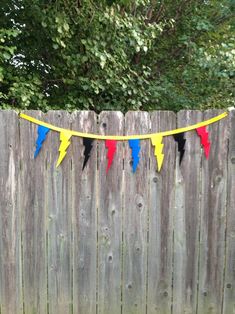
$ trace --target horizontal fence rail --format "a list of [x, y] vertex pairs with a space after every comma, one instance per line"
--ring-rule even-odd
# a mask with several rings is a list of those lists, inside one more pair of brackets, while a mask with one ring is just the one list
[[[176, 140], [171, 136], [164, 138], [164, 161], [161, 171], [157, 173], [156, 158], [150, 140], [142, 140], [137, 170], [133, 174], [131, 150], [127, 141], [117, 143], [117, 150], [111, 167], [106, 174], [107, 163], [105, 141], [94, 141], [89, 161], [83, 171], [84, 149], [82, 138], [72, 138], [67, 154], [61, 165], [56, 169], [60, 141], [58, 132], [49, 132], [38, 157], [34, 159], [35, 144], [37, 137], [37, 125], [19, 118], [15, 111], [0, 110], [0, 314], [215, 314], [235, 314], [235, 113], [231, 112], [227, 118], [208, 126], [211, 145], [209, 160], [205, 157], [196, 131], [185, 132], [185, 152], [181, 164]], [[65, 111], [51, 111], [44, 113], [37, 111], [25, 111], [24, 113], [42, 121], [67, 129], [103, 135], [129, 135], [161, 132], [198, 123], [220, 114], [221, 110], [189, 111], [175, 113], [167, 111], [139, 112], [128, 112], [125, 116], [120, 112], [102, 112], [98, 115], [90, 111], [78, 111], [70, 114]]]

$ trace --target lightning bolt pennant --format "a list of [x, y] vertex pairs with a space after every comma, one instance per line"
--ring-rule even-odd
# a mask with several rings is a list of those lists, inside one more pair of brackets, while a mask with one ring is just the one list
[[64, 132], [60, 132], [60, 139], [61, 143], [59, 149], [59, 153], [60, 151], [59, 157], [57, 162], [56, 167], [58, 167], [66, 155], [67, 152], [66, 151], [70, 144], [70, 141], [69, 141], [72, 135], [70, 131], [62, 131]]
[[34, 154], [34, 158], [36, 158], [38, 155], [41, 149], [42, 145], [45, 140], [47, 135], [50, 130], [50, 129], [40, 125], [38, 125], [38, 131], [37, 129], [38, 136], [36, 142], [36, 149]]
[[207, 131], [206, 126], [202, 126], [204, 127], [200, 127], [196, 129], [197, 133], [200, 137], [202, 146], [203, 146], [205, 155], [207, 159], [209, 158], [210, 148], [209, 135]]
[[106, 148], [108, 149], [107, 153], [108, 165], [107, 163], [106, 173], [108, 173], [108, 171], [113, 161], [114, 156], [116, 151], [116, 140], [106, 140], [105, 143]]
[[154, 154], [156, 157], [158, 167], [158, 171], [160, 171], [163, 163], [164, 155], [162, 152], [163, 150], [164, 144], [162, 143], [163, 137], [162, 135], [157, 134], [151, 137], [151, 139], [152, 145], [155, 146], [154, 153]]
[[135, 172], [137, 168], [139, 161], [140, 144], [140, 140], [138, 139], [132, 139], [127, 142], [129, 142], [129, 146], [132, 150], [132, 155], [133, 165], [132, 163], [133, 172]]
[[182, 133], [174, 134], [173, 136], [178, 145], [178, 152], [180, 153], [180, 157], [179, 164], [181, 164], [185, 151], [184, 146], [185, 148], [186, 139], [184, 137], [184, 132]]
[[83, 144], [85, 148], [84, 149], [84, 158], [83, 167], [82, 169], [83, 171], [90, 157], [91, 152], [93, 145], [93, 141], [95, 140], [88, 138], [83, 138]]

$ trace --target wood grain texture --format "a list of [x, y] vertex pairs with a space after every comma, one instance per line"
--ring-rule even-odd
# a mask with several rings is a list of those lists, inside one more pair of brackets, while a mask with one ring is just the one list
[[[73, 229], [73, 313], [86, 314], [91, 314], [96, 313], [96, 279], [97, 231], [97, 142], [93, 141], [93, 146], [90, 158], [84, 170], [82, 171], [84, 156], [84, 148], [82, 138], [74, 138], [71, 145], [72, 157], [72, 207]], [[72, 129], [79, 131], [97, 133], [97, 118], [95, 112], [85, 111], [80, 111], [72, 113]]]
[[228, 175], [227, 180], [228, 184], [227, 195], [227, 221], [226, 244], [226, 253], [225, 276], [223, 311], [223, 314], [235, 314], [235, 111], [230, 112], [230, 124], [229, 122], [230, 129], [229, 136], [228, 159]]
[[17, 113], [13, 111], [1, 111], [0, 112], [0, 195], [0, 294], [1, 314], [19, 314], [23, 313], [22, 294], [21, 256], [21, 240], [19, 194], [19, 178], [20, 166], [19, 151], [20, 147], [19, 142], [19, 122]]
[[[124, 167], [124, 194], [123, 239], [123, 313], [134, 314], [142, 314], [146, 313], [147, 282], [147, 237], [149, 201], [149, 156], [150, 142], [147, 140], [141, 142], [140, 161], [135, 174], [132, 171], [132, 164], [131, 151], [127, 142], [125, 144]], [[128, 112], [125, 117], [125, 134], [149, 133], [150, 123], [149, 114], [146, 112]]]
[[[170, 314], [172, 303], [172, 263], [173, 253], [172, 249], [173, 245], [173, 229], [174, 195], [175, 156], [175, 140], [171, 137], [165, 137], [163, 141], [164, 145], [164, 160], [161, 172], [157, 172], [157, 165], [153, 147], [150, 152], [150, 180], [149, 213], [149, 234], [148, 257], [148, 289], [147, 306], [149, 314]], [[176, 128], [176, 117], [174, 113], [165, 111], [156, 111], [151, 114], [151, 132], [155, 132], [164, 131]]]
[[[46, 161], [47, 141], [45, 141], [38, 157], [34, 159], [35, 144], [37, 139], [37, 126], [24, 120], [20, 120], [20, 157], [22, 164], [20, 176], [20, 189], [19, 193], [21, 198], [20, 204], [22, 221], [21, 226], [22, 232], [23, 280], [24, 310], [24, 314], [39, 313], [44, 314], [47, 310], [47, 271], [46, 248], [46, 203], [45, 205], [46, 193], [45, 187], [46, 179]], [[38, 111], [27, 111], [26, 114], [36, 118], [43, 119], [43, 114]]]
[[[217, 314], [221, 313], [222, 309], [223, 277], [225, 248], [225, 220], [226, 208], [227, 186], [227, 150], [228, 128], [228, 120], [224, 119], [219, 122], [212, 125], [208, 128], [210, 133], [211, 149], [209, 160], [203, 159], [202, 174], [202, 200], [201, 223], [200, 259], [199, 270], [199, 285], [198, 308], [198, 313], [213, 314]], [[215, 110], [211, 110], [204, 113], [204, 119], [208, 119], [219, 113]]]
[[[183, 313], [192, 314], [196, 313], [197, 305], [197, 287], [198, 273], [199, 251], [199, 237], [200, 215], [200, 202], [201, 186], [200, 182], [201, 150], [200, 139], [195, 131], [185, 133], [185, 153], [181, 165], [179, 165], [179, 156], [177, 144], [176, 146], [177, 153], [176, 168], [175, 191], [174, 235], [174, 264], [173, 287], [173, 313], [179, 314]], [[202, 121], [202, 113], [198, 111], [180, 111], [177, 115], [177, 128], [181, 127]]]
[[[195, 131], [188, 132], [184, 158], [180, 166], [177, 145], [172, 137], [164, 138], [164, 160], [161, 172], [156, 172], [156, 160], [151, 143], [147, 140], [141, 141], [140, 161], [136, 173], [132, 173], [132, 157], [128, 142], [117, 143], [117, 150], [112, 166], [106, 176], [107, 152], [104, 141], [95, 142], [86, 168], [82, 171], [84, 148], [81, 138], [73, 137], [62, 165], [56, 168], [60, 145], [59, 133], [50, 132], [37, 159], [33, 159], [37, 134], [37, 126], [19, 119], [15, 111], [1, 110], [0, 115], [0, 314], [111, 314], [235, 314], [235, 172], [235, 113], [230, 113], [230, 117], [208, 126], [211, 148], [210, 157], [207, 161], [200, 146], [200, 140]], [[128, 112], [125, 117], [119, 112], [102, 112], [97, 119], [96, 113], [85, 111], [70, 113], [62, 111], [51, 111], [46, 114], [36, 111], [31, 111], [26, 114], [68, 129], [105, 134], [127, 134], [146, 133], [172, 129], [176, 126], [175, 114], [171, 112]], [[204, 114], [198, 111], [182, 111], [177, 114], [177, 127], [188, 125], [217, 116], [221, 111], [208, 109]]]
[[[48, 137], [47, 179], [46, 187], [47, 191], [48, 220], [48, 292], [49, 314], [66, 314], [71, 313], [72, 303], [72, 277], [71, 273], [72, 269], [71, 248], [72, 244], [71, 240], [72, 210], [71, 198], [72, 194], [71, 161], [71, 147], [68, 147], [66, 156], [61, 165], [56, 169], [56, 164], [59, 153], [59, 133], [53, 132], [49, 132]], [[46, 115], [46, 119], [51, 123], [62, 127], [70, 129], [70, 116], [67, 112], [59, 111], [49, 111]]]
[[[123, 142], [117, 143], [117, 150], [112, 165], [106, 175], [107, 159], [107, 150], [105, 147], [105, 141], [98, 141], [99, 153], [99, 157], [98, 166], [99, 170], [98, 183], [98, 193], [99, 197], [98, 202], [98, 283], [98, 313], [103, 314], [110, 313], [117, 314], [121, 314], [121, 284], [122, 238], [122, 212], [123, 172]], [[104, 112], [99, 115], [99, 128], [100, 134], [118, 135], [122, 135], [124, 131], [124, 118], [122, 112]]]

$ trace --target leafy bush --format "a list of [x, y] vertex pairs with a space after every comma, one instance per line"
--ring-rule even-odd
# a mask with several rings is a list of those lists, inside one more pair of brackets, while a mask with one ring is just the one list
[[25, 0], [4, 0], [0, 10], [1, 15], [0, 26], [0, 99], [2, 108], [33, 109], [64, 109], [70, 111], [76, 109], [90, 109], [98, 112], [102, 110], [150, 110], [157, 109], [178, 110], [184, 108], [197, 108], [226, 107], [232, 105], [234, 97], [235, 41], [234, 32], [234, 7], [232, 1], [201, 1], [195, 0], [158, 1], [144, 0], [132, 1], [124, 0], [120, 1], [62, 0], [53, 1]]

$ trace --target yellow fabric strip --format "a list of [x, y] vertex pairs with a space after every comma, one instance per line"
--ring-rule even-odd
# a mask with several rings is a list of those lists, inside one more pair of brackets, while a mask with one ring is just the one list
[[125, 135], [121, 136], [103, 135], [84, 133], [66, 129], [60, 128], [45, 122], [43, 122], [27, 115], [23, 113], [20, 113], [20, 117], [31, 122], [48, 128], [55, 131], [60, 132], [65, 132], [71, 134], [71, 136], [75, 136], [88, 138], [102, 140], [119, 140], [140, 139], [149, 139], [157, 135], [162, 136], [168, 136], [173, 135], [179, 133], [185, 132], [196, 129], [200, 127], [206, 126], [213, 123], [218, 121], [224, 118], [228, 115], [228, 112], [225, 112], [208, 120], [189, 126], [172, 130], [157, 133], [138, 135]]

